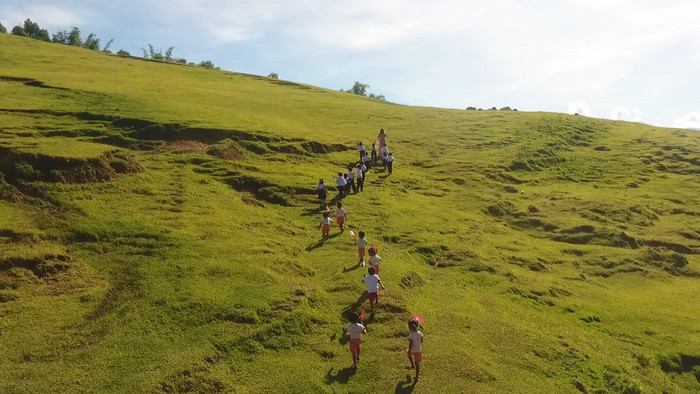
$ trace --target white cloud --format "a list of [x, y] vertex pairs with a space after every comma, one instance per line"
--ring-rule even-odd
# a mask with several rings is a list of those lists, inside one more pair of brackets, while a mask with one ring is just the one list
[[589, 105], [584, 102], [580, 101], [576, 101], [570, 102], [568, 106], [568, 113], [571, 114], [577, 114], [585, 116], [591, 116], [591, 110], [589, 106]]
[[15, 6], [10, 5], [0, 6], [0, 13], [9, 30], [16, 25], [22, 25], [26, 19], [30, 19], [38, 24], [43, 29], [47, 29], [50, 33], [54, 33], [59, 30], [66, 30], [73, 26], [80, 26], [90, 19], [90, 12], [84, 9], [76, 12], [68, 8], [50, 4], [38, 4]]
[[675, 120], [674, 123], [674, 127], [681, 128], [696, 129], [700, 129], [700, 112], [692, 112], [687, 114], [682, 117]]
[[638, 108], [633, 108], [631, 109], [625, 106], [624, 106], [613, 109], [611, 116], [611, 119], [616, 120], [620, 120], [632, 122], [641, 122], [643, 118], [643, 111]]

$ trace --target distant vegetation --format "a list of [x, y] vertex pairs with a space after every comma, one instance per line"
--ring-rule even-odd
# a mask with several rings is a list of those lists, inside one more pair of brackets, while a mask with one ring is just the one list
[[[13, 35], [31, 38], [54, 43], [79, 47], [92, 50], [112, 53], [110, 47], [114, 41], [113, 37], [100, 49], [101, 40], [94, 33], [90, 33], [84, 41], [81, 39], [81, 30], [77, 27], [72, 27], [70, 31], [66, 30], [61, 30], [51, 36], [46, 29], [41, 29], [39, 25], [28, 18], [24, 21], [23, 25], [17, 25], [12, 28], [11, 33]], [[148, 44], [148, 49], [141, 48], [144, 58], [186, 64], [194, 65], [196, 64], [191, 62], [189, 64], [185, 58], [177, 58], [173, 57], [173, 53], [174, 47], [170, 47], [164, 52], [160, 48], [156, 50], [153, 45]], [[218, 69], [211, 60], [204, 60], [196, 65], [207, 68]], [[130, 52], [121, 49], [115, 54], [125, 56], [131, 56]], [[0, 33], [7, 33], [7, 29], [0, 23]]]
[[340, 91], [344, 91], [358, 95], [367, 97], [380, 100], [382, 101], [386, 101], [385, 96], [381, 94], [377, 95], [373, 93], [368, 93], [367, 90], [371, 85], [363, 83], [356, 81], [350, 89], [346, 90], [340, 89]]
[[[506, 106], [499, 109], [498, 109], [495, 107], [490, 108], [489, 110], [492, 111], [500, 110], [501, 111], [518, 111], [518, 110], [514, 108], [512, 110], [510, 106]], [[469, 107], [467, 107], [466, 110], [483, 111], [483, 109], [482, 108], [478, 108], [471, 106]]]

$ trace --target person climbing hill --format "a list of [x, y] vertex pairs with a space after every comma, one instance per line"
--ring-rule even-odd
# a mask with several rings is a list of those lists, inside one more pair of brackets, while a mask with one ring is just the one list
[[385, 132], [383, 128], [381, 128], [377, 138], [379, 141], [380, 147], [382, 147], [386, 146], [386, 139], [388, 136]]
[[319, 225], [319, 228], [322, 228], [322, 234], [324, 238], [330, 236], [331, 223], [333, 223], [333, 221], [329, 216], [329, 212], [325, 211], [324, 213], [323, 211], [323, 217]]
[[365, 232], [363, 231], [359, 231], [358, 235], [360, 236], [356, 242], [357, 247], [358, 245], [359, 265], [360, 265], [364, 267], [365, 265], [365, 258], [364, 260], [366, 250], [366, 246], [368, 242], [365, 238]]
[[414, 381], [418, 383], [420, 370], [420, 364], [423, 360], [422, 353], [422, 348], [423, 336], [422, 332], [418, 330], [419, 325], [418, 321], [411, 319], [408, 324], [410, 332], [408, 336], [409, 345], [407, 352], [411, 368], [415, 368], [416, 372]]
[[345, 209], [341, 206], [343, 206], [342, 200], [337, 203], [337, 208], [335, 212], [336, 220], [341, 232], [343, 232], [344, 231], [345, 223], [347, 217], [347, 213]]
[[353, 367], [357, 369], [360, 357], [360, 351], [362, 340], [362, 334], [366, 334], [366, 329], [364, 325], [361, 324], [360, 317], [356, 312], [352, 312], [350, 319], [351, 323], [345, 328], [344, 332], [350, 336], [350, 341], [349, 346], [353, 361]]
[[366, 284], [367, 288], [368, 297], [370, 304], [370, 313], [374, 315], [374, 304], [378, 302], [378, 295], [379, 287], [385, 289], [378, 275], [376, 275], [374, 267], [368, 267], [368, 275], [364, 276], [362, 281]]
[[320, 201], [321, 207], [323, 207], [326, 205], [327, 193], [327, 189], [323, 179], [320, 179], [318, 184], [317, 187], [318, 198]]

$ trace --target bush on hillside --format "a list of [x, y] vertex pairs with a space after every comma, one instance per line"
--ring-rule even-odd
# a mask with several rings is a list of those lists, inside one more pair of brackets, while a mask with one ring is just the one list
[[6, 34], [7, 32], [6, 28], [0, 23], [0, 33]]
[[127, 56], [131, 56], [130, 52], [126, 51], [127, 50], [120, 49], [117, 53], [117, 55]]
[[215, 68], [215, 67], [214, 63], [210, 60], [204, 60], [199, 63], [198, 66], [207, 68], [211, 69]]

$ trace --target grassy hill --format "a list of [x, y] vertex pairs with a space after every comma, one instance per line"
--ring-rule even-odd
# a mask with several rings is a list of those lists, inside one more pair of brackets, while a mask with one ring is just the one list
[[[0, 34], [0, 392], [360, 392], [679, 393], [700, 391], [700, 133], [550, 113], [454, 110], [401, 106], [282, 80], [115, 56]], [[348, 310], [368, 309], [353, 236], [333, 228], [331, 238], [323, 243], [317, 225], [321, 217], [314, 190], [318, 178], [327, 179], [357, 159], [356, 141], [373, 142], [380, 127], [388, 129], [388, 142], [396, 158], [394, 175], [375, 167], [367, 176], [366, 191], [344, 198], [351, 229], [364, 230], [382, 258], [381, 278], [386, 286], [378, 312], [368, 320], [359, 369], [355, 373], [343, 334]], [[424, 316], [425, 356], [420, 383], [411, 385], [406, 354], [407, 320], [415, 313]]]

